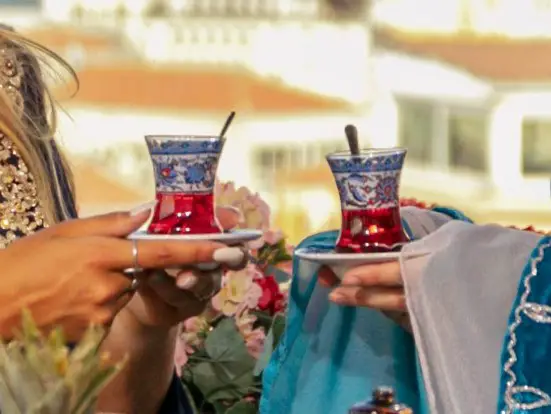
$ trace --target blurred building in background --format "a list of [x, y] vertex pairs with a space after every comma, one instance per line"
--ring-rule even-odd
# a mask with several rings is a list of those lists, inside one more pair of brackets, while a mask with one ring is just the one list
[[82, 90], [64, 105], [71, 117], [62, 116], [61, 136], [76, 168], [80, 207], [84, 214], [125, 207], [151, 198], [153, 191], [151, 168], [142, 138], [144, 134], [216, 134], [231, 109], [239, 114], [231, 129], [219, 171], [221, 179], [249, 186], [267, 197], [279, 222], [295, 240], [309, 232], [339, 225], [337, 194], [324, 158], [326, 153], [345, 148], [344, 124], [356, 123], [364, 146], [406, 146], [409, 150], [403, 181], [403, 195], [456, 205], [482, 220], [514, 224], [531, 223], [551, 228], [547, 213], [551, 167], [551, 8], [544, 0], [364, 0], [45, 0], [40, 4], [9, 8], [28, 35], [64, 56], [77, 69]]

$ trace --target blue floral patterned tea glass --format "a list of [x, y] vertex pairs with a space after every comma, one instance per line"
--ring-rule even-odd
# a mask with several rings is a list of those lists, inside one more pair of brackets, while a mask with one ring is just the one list
[[338, 252], [360, 253], [386, 252], [399, 250], [407, 238], [402, 228], [399, 209], [399, 189], [400, 177], [407, 149], [397, 148], [389, 149], [371, 149], [361, 151], [359, 155], [353, 155], [349, 152], [332, 153], [326, 157], [334, 177], [340, 196], [342, 220], [341, 230], [336, 248]]
[[145, 138], [153, 164], [156, 184], [156, 194], [157, 204], [147, 232], [154, 234], [197, 234], [220, 233], [222, 230], [215, 216], [213, 191], [219, 158], [225, 141], [217, 136], [146, 136]]

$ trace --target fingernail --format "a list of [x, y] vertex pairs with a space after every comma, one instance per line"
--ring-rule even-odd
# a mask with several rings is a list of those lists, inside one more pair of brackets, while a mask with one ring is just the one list
[[331, 293], [329, 297], [331, 301], [335, 302], [336, 303], [343, 303], [345, 298], [344, 297], [342, 294], [337, 293], [333, 292], [334, 293]]
[[245, 253], [241, 248], [235, 247], [224, 247], [226, 248], [221, 248], [215, 251], [213, 255], [213, 260], [218, 263], [225, 264], [231, 266], [237, 266], [242, 263], [245, 257]]
[[148, 202], [140, 205], [134, 208], [129, 211], [130, 216], [136, 216], [146, 211], [150, 211], [151, 210], [156, 206], [157, 202], [156, 200], [154, 201]]
[[170, 276], [174, 278], [175, 278], [181, 273], [181, 269], [175, 268], [169, 268], [164, 270]]
[[191, 274], [187, 275], [184, 275], [178, 278], [177, 277], [176, 284], [177, 286], [182, 289], [190, 289], [194, 287], [198, 281], [198, 279], [195, 275]]

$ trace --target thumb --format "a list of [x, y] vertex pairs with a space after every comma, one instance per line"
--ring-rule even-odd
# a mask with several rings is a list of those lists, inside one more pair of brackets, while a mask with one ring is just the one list
[[230, 230], [236, 227], [239, 223], [242, 217], [241, 212], [237, 209], [231, 206], [218, 206], [216, 209], [216, 215], [218, 220], [220, 224], [224, 230]]
[[129, 212], [117, 212], [80, 219], [76, 219], [65, 222], [52, 227], [39, 233], [51, 237], [87, 237], [94, 236], [117, 237], [124, 237], [137, 230], [147, 221], [151, 213], [151, 210], [154, 205], [153, 203], [147, 203]]

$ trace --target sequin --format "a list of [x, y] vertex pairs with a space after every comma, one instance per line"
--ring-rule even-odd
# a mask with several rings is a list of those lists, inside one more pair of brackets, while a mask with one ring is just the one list
[[23, 96], [20, 89], [22, 82], [23, 70], [19, 61], [13, 48], [6, 46], [0, 49], [0, 87], [7, 93], [13, 104], [15, 109], [19, 114], [23, 114], [24, 104]]
[[[505, 406], [500, 414], [512, 414], [521, 410], [525, 412], [551, 406], [551, 397], [541, 389], [527, 384], [518, 384], [519, 380], [514, 371], [514, 367], [518, 360], [516, 351], [517, 337], [516, 330], [523, 322], [521, 315], [524, 314], [537, 323], [550, 323], [549, 314], [551, 309], [548, 305], [534, 303], [528, 301], [531, 291], [531, 280], [538, 276], [538, 266], [542, 261], [544, 257], [546, 249], [551, 248], [551, 241], [539, 246], [537, 256], [533, 257], [530, 262], [531, 272], [524, 280], [521, 288], [522, 292], [519, 305], [514, 309], [514, 321], [508, 326], [509, 338], [506, 348], [508, 353], [508, 357], [503, 367], [503, 372], [508, 378], [505, 390]], [[531, 402], [522, 402], [521, 397], [522, 394], [529, 394], [533, 397]]]
[[4, 248], [17, 238], [29, 235], [42, 228], [47, 226], [44, 219], [44, 215], [38, 197], [33, 177], [12, 143], [5, 135], [0, 133], [0, 248]]

